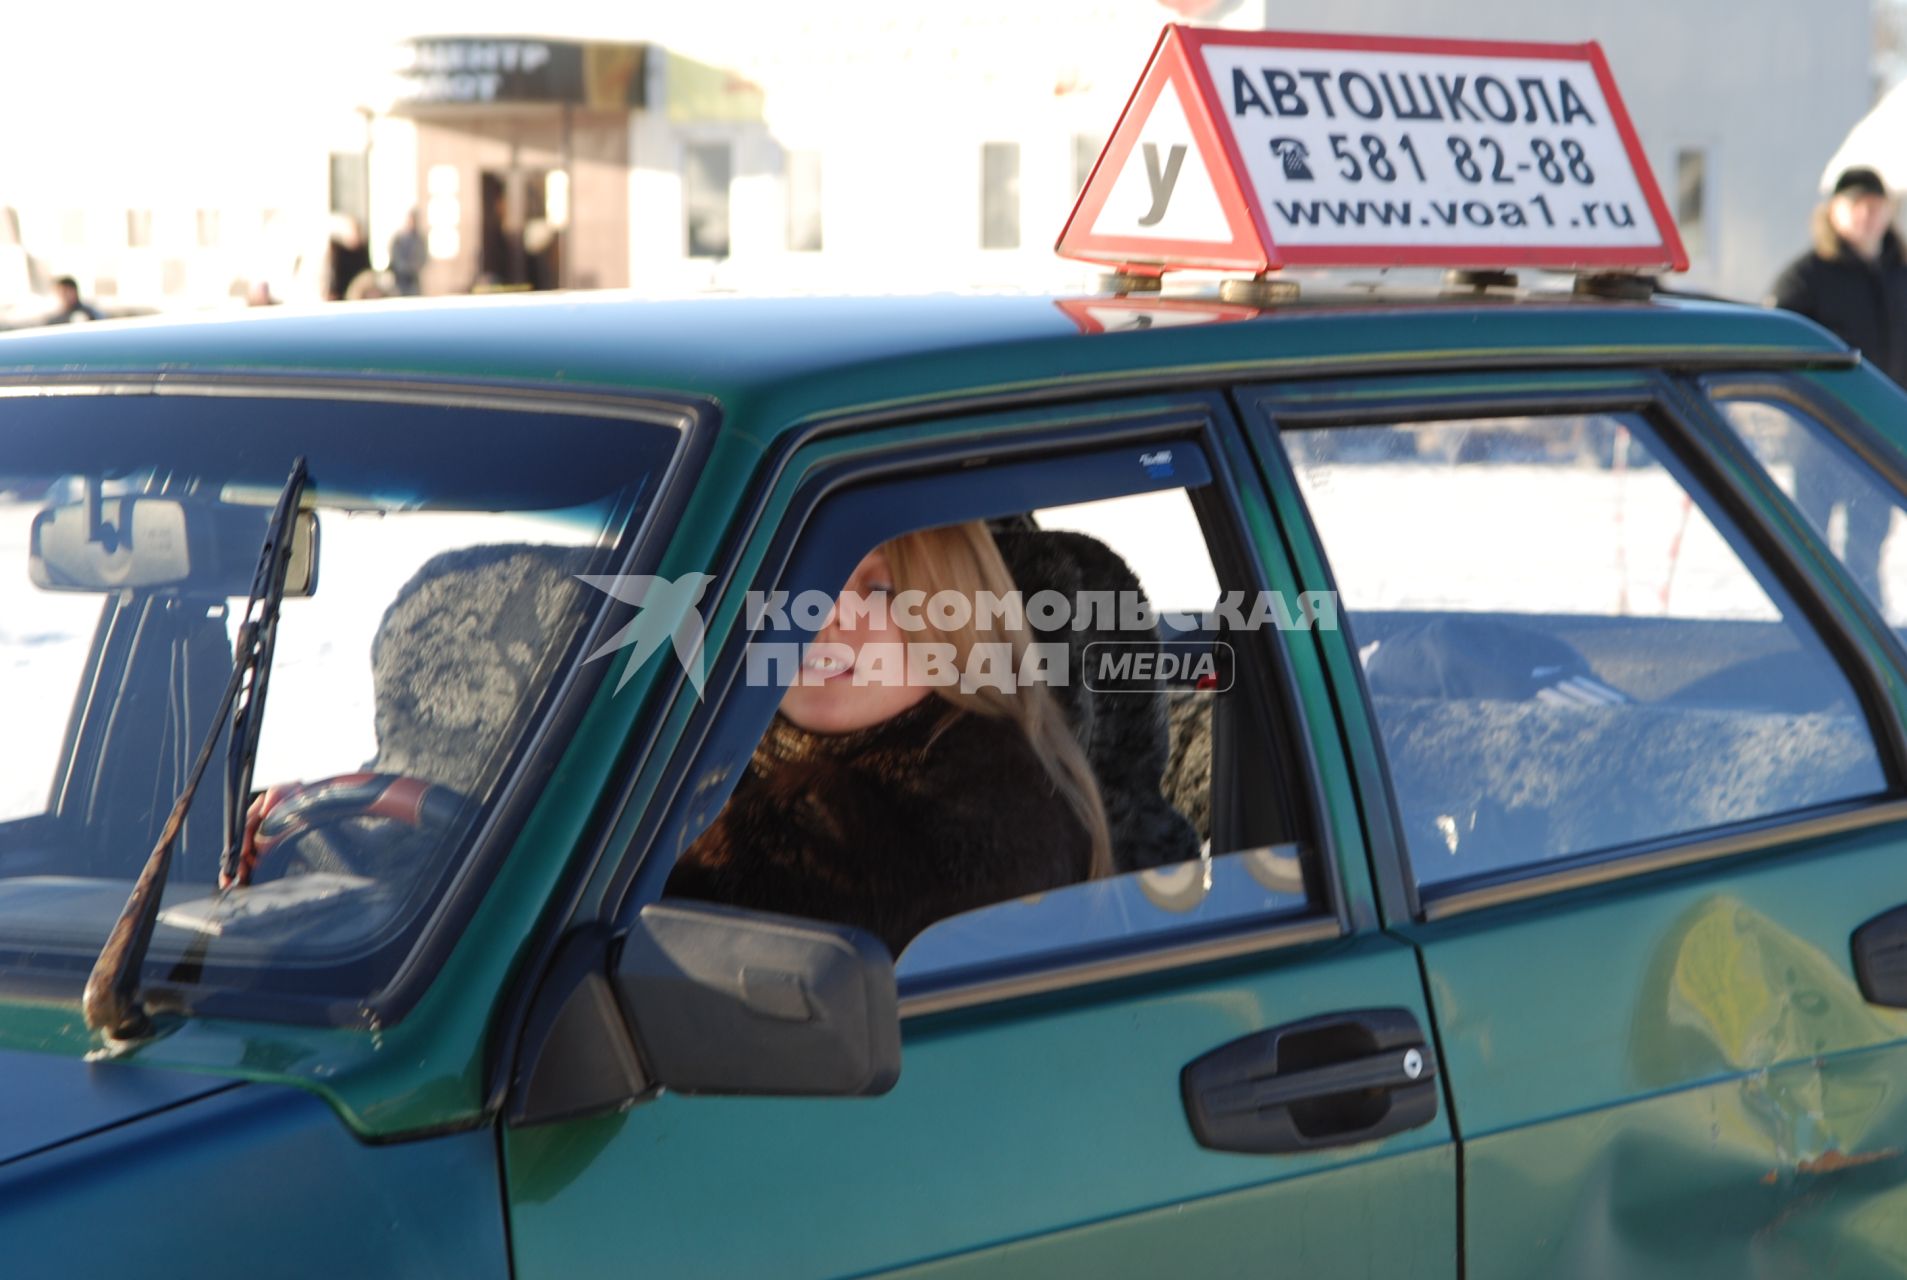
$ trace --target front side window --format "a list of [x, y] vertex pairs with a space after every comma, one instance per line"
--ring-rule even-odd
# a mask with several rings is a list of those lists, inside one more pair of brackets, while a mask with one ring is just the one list
[[[958, 505], [960, 486], [1055, 495], [1053, 505], [901, 531], [877, 542], [814, 543], [785, 582], [786, 622], [767, 611], [749, 637], [730, 741], [750, 744], [748, 756], [704, 761], [666, 894], [859, 926], [894, 952], [905, 991], [975, 981], [987, 973], [1314, 917], [1328, 900], [1305, 835], [1311, 828], [1301, 768], [1269, 691], [1273, 636], [1243, 632], [1259, 597], [1211, 547], [1233, 543], [1227, 508], [1197, 447], [1180, 442], [915, 482], [905, 498], [871, 486], [842, 501], [830, 525], [860, 510], [919, 512]], [[1078, 496], [1136, 485], [1143, 491], [1079, 501]]]
[[1853, 689], [1808, 620], [1754, 552], [1658, 444], [1654, 429], [1636, 414], [1595, 414], [1284, 430], [1282, 438], [1327, 554], [1366, 676], [1417, 881], [1433, 886], [1876, 794], [1887, 785], [1875, 745]]
[[[678, 437], [669, 426], [562, 415], [388, 404], [227, 397], [9, 397], [0, 411], [0, 698], [8, 710], [0, 802], [0, 974], [83, 978], [154, 843], [217, 709], [267, 515], [296, 455], [308, 458], [311, 575], [303, 592], [284, 601], [250, 795], [225, 795], [224, 728], [177, 850], [147, 966], [147, 985], [255, 990], [345, 1006], [371, 998], [401, 961], [463, 866], [473, 834], [599, 599], [576, 575], [608, 571], [621, 541], [649, 507]], [[253, 817], [251, 885], [218, 893], [227, 805]]]

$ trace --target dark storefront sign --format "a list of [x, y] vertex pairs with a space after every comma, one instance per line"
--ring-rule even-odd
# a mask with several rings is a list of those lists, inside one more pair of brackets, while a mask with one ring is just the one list
[[400, 45], [394, 102], [397, 109], [460, 104], [564, 104], [601, 109], [620, 109], [644, 106], [646, 45], [519, 38], [424, 37]]

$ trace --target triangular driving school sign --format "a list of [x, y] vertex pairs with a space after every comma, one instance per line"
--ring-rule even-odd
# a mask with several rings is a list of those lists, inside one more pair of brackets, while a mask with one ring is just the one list
[[1686, 255], [1599, 46], [1217, 30], [1168, 25], [1056, 246], [1059, 253], [1144, 274], [1185, 267], [1262, 272], [1288, 265], [1506, 267], [1656, 271], [1687, 269]]
[[1244, 197], [1197, 85], [1177, 26], [1167, 26], [1145, 72], [1098, 161], [1057, 244], [1057, 251], [1064, 256], [1155, 271], [1166, 265], [1262, 271], [1269, 265]]

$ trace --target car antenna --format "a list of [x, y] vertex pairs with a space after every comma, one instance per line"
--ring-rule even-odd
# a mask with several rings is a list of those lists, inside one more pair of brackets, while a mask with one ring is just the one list
[[[208, 733], [152, 851], [91, 972], [83, 994], [82, 1007], [88, 1028], [120, 1042], [150, 1035], [152, 1021], [139, 991], [140, 974], [158, 917], [163, 889], [178, 839], [228, 712], [232, 712], [235, 743], [242, 734], [255, 742], [255, 729], [268, 676], [278, 611], [285, 590], [297, 510], [308, 479], [306, 458], [297, 457], [268, 523], [246, 609], [235, 647], [234, 666]], [[235, 759], [228, 776], [250, 778], [249, 759], [239, 768]]]

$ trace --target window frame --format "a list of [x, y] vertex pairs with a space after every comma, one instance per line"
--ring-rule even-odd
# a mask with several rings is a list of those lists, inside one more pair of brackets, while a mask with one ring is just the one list
[[[1023, 148], [1018, 140], [992, 139], [981, 143], [980, 162], [978, 248], [983, 252], [1017, 251], [1024, 246], [1024, 203], [1020, 185], [1023, 173]], [[1012, 224], [1009, 232], [996, 240], [995, 216], [1004, 220], [1010, 211]], [[996, 157], [1001, 168], [997, 185], [993, 180], [996, 175]], [[1004, 170], [1010, 160], [1010, 172]]]
[[1430, 921], [1732, 858], [1779, 851], [1810, 840], [1907, 820], [1907, 734], [1901, 718], [1907, 703], [1907, 673], [1895, 644], [1885, 647], [1893, 662], [1875, 662], [1877, 615], [1845, 608], [1850, 602], [1824, 590], [1800, 552], [1814, 549], [1812, 536], [1797, 548], [1794, 530], [1772, 528], [1759, 512], [1739, 459], [1730, 459], [1719, 433], [1732, 431], [1679, 380], [1661, 370], [1639, 369], [1587, 377], [1578, 374], [1536, 375], [1527, 386], [1492, 389], [1468, 375], [1260, 384], [1239, 390], [1245, 425], [1298, 528], [1289, 530], [1322, 568], [1322, 589], [1338, 590], [1328, 553], [1279, 437], [1285, 428], [1379, 426], [1473, 418], [1626, 412], [1643, 417], [1697, 491], [1687, 495], [1719, 521], [1717, 531], [1732, 548], [1744, 544], [1794, 604], [1847, 680], [1868, 725], [1886, 786], [1885, 793], [1521, 865], [1428, 886], [1419, 883], [1406, 843], [1382, 728], [1361, 663], [1351, 654], [1353, 689], [1335, 691], [1344, 715], [1360, 719], [1377, 748], [1369, 769], [1366, 822], [1389, 824], [1383, 839], [1373, 836], [1374, 855], [1392, 863], [1392, 873], [1377, 876], [1388, 919]]
[[[1120, 448], [1181, 441], [1199, 444], [1211, 474], [1211, 497], [1223, 501], [1230, 548], [1207, 544], [1222, 575], [1221, 555], [1235, 556], [1256, 583], [1269, 580], [1238, 506], [1238, 489], [1255, 481], [1228, 461], [1223, 436], [1233, 422], [1221, 398], [1207, 393], [1139, 404], [1097, 403], [1070, 409], [1007, 409], [950, 429], [943, 423], [909, 427], [847, 451], [804, 450], [801, 440], [769, 467], [789, 497], [785, 507], [763, 502], [742, 545], [759, 551], [751, 572], [731, 562], [708, 597], [737, 609], [747, 590], [781, 590], [795, 557], [812, 549], [816, 525], [843, 491], [938, 474], [982, 472]], [[1265, 708], [1290, 742], [1307, 806], [1308, 866], [1316, 866], [1319, 900], [1302, 916], [1279, 915], [1189, 937], [1167, 930], [1138, 941], [1111, 939], [1088, 958], [1031, 953], [1001, 961], [980, 980], [936, 984], [931, 973], [909, 982], [901, 994], [902, 1018], [914, 1018], [1339, 938], [1354, 929], [1330, 825], [1312, 727], [1307, 724], [1288, 659], [1275, 639], [1266, 642], [1268, 692], [1284, 704]], [[629, 841], [622, 847], [603, 893], [604, 912], [619, 933], [645, 905], [659, 898], [675, 861], [662, 842], [687, 827], [690, 808], [701, 802], [692, 782], [743, 738], [751, 747], [765, 728], [773, 706], [737, 708], [733, 693], [748, 636], [738, 622], [714, 646], [704, 701], [680, 690], [667, 722], [683, 724]], [[928, 524], [965, 518], [956, 512], [929, 518]]]
[[[723, 263], [734, 257], [734, 190], [736, 174], [737, 142], [732, 136], [697, 136], [684, 137], [681, 143], [680, 182], [682, 229], [682, 260], [692, 262]], [[695, 188], [691, 181], [692, 154], [700, 153], [701, 158], [721, 152], [727, 179], [718, 187], [723, 237], [721, 252], [697, 252], [696, 219], [704, 206], [714, 203], [718, 188], [712, 186], [706, 191]]]

